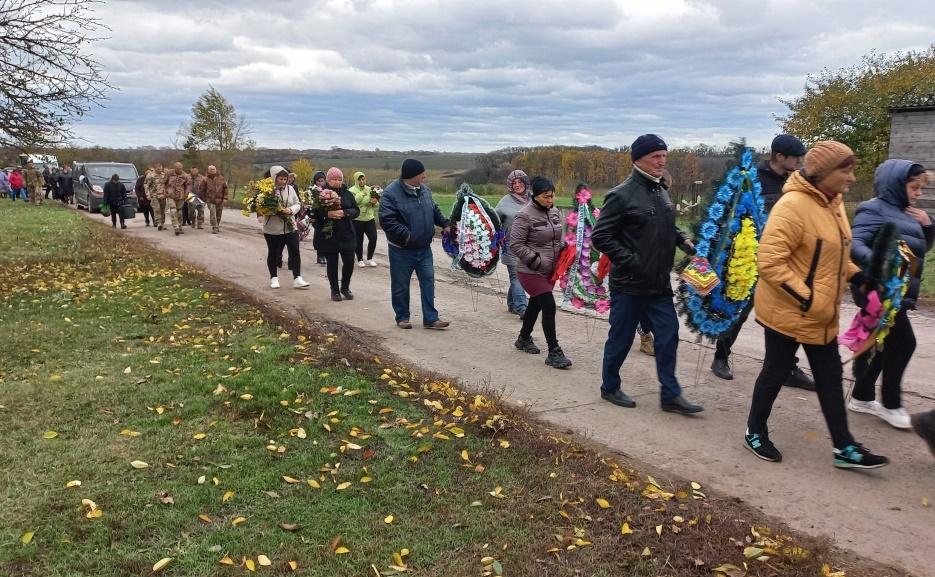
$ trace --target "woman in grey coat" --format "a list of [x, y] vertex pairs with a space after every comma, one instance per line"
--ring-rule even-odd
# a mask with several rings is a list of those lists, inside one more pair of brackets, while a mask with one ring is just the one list
[[267, 263], [270, 279], [270, 287], [274, 289], [280, 288], [278, 276], [278, 264], [281, 260], [283, 248], [288, 249], [289, 265], [294, 277], [293, 288], [302, 289], [308, 288], [309, 284], [301, 277], [301, 261], [299, 253], [299, 235], [297, 231], [294, 215], [300, 211], [302, 206], [295, 189], [288, 184], [289, 174], [282, 166], [273, 166], [270, 170], [270, 175], [274, 181], [273, 195], [276, 195], [282, 208], [281, 214], [261, 216], [257, 217], [263, 226], [264, 237], [268, 246]]
[[[903, 298], [901, 310], [897, 313], [894, 324], [884, 342], [883, 349], [873, 356], [868, 368], [857, 376], [848, 408], [855, 412], [874, 414], [896, 428], [907, 429], [911, 427], [909, 415], [901, 405], [901, 380], [916, 347], [916, 341], [907, 311], [916, 307], [926, 254], [935, 243], [935, 225], [927, 213], [915, 206], [928, 181], [925, 168], [908, 160], [888, 159], [876, 169], [874, 182], [876, 197], [859, 205], [852, 226], [853, 241], [851, 255], [853, 261], [864, 268], [870, 265], [875, 237], [886, 222], [894, 224], [900, 237], [919, 260], [919, 265]], [[882, 372], [881, 403], [876, 400], [875, 383]], [[854, 298], [859, 305], [866, 297], [859, 291], [855, 291]]]
[[[500, 219], [502, 228], [509, 239], [510, 229], [516, 215], [529, 201], [530, 184], [528, 175], [521, 170], [514, 170], [508, 175], [507, 182], [509, 192], [498, 202], [495, 209]], [[510, 250], [510, 244], [508, 241], [501, 255], [501, 261], [507, 268], [510, 283], [507, 298], [508, 311], [522, 317], [528, 307], [528, 299], [517, 275], [517, 260]]]
[[518, 338], [515, 343], [516, 348], [527, 353], [537, 354], [541, 351], [534, 344], [531, 334], [541, 311], [542, 317], [542, 327], [549, 350], [545, 363], [550, 366], [562, 369], [570, 367], [572, 363], [564, 354], [557, 341], [555, 320], [557, 308], [553, 294], [554, 282], [551, 278], [563, 248], [562, 231], [562, 220], [558, 210], [554, 205], [555, 188], [550, 180], [536, 176], [532, 181], [532, 200], [517, 213], [510, 234], [511, 251], [517, 260], [517, 275], [523, 288], [530, 296], [529, 303], [523, 318], [523, 324]]

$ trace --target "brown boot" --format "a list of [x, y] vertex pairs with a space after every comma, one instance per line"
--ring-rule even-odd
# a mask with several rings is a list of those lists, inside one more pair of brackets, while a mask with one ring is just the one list
[[651, 356], [655, 356], [654, 345], [654, 341], [651, 332], [644, 335], [640, 335], [640, 351], [645, 354]]

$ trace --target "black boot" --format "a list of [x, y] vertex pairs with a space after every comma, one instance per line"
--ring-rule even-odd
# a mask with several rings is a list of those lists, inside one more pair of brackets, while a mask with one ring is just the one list
[[527, 337], [520, 335], [514, 344], [517, 349], [530, 354], [540, 354], [540, 349], [535, 345], [533, 340], [531, 336]]
[[803, 389], [809, 391], [816, 391], [814, 380], [804, 373], [800, 367], [796, 364], [793, 368], [788, 379], [785, 381], [785, 386]]
[[340, 302], [340, 301], [344, 300], [344, 298], [341, 293], [337, 290], [332, 289], [332, 292], [331, 299], [336, 302]]
[[549, 347], [549, 352], [547, 357], [545, 360], [545, 364], [560, 369], [565, 369], [572, 366], [572, 361], [565, 356], [560, 346], [556, 345]]
[[715, 357], [711, 367], [713, 374], [718, 377], [725, 380], [733, 380], [733, 373], [731, 368], [727, 359], [722, 359]]
[[352, 292], [349, 288], [347, 288], [340, 291], [343, 296], [344, 300], [353, 300], [354, 296]]

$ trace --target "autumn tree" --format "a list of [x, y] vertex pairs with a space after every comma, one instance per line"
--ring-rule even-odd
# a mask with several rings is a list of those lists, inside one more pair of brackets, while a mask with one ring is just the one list
[[105, 74], [88, 50], [93, 43], [103, 38], [107, 29], [92, 12], [98, 0], [0, 0], [0, 146], [20, 149], [52, 146], [66, 142], [72, 137], [70, 123], [89, 112], [92, 106], [101, 102], [110, 88]]
[[296, 176], [296, 183], [300, 190], [305, 190], [310, 186], [312, 177], [314, 173], [314, 168], [309, 160], [303, 158], [292, 162], [291, 166], [291, 170]]
[[920, 52], [899, 52], [892, 55], [873, 53], [864, 56], [860, 64], [834, 71], [826, 69], [816, 76], [808, 76], [803, 96], [781, 102], [789, 108], [789, 115], [777, 119], [785, 132], [796, 135], [810, 144], [820, 140], [836, 140], [849, 144], [861, 161], [858, 165], [858, 174], [865, 178], [872, 175], [877, 165], [887, 158], [890, 129], [889, 107], [913, 104], [935, 94], [935, 43]]
[[237, 113], [235, 108], [215, 87], [209, 87], [192, 106], [192, 115], [190, 123], [182, 127], [179, 133], [186, 158], [198, 158], [200, 163], [216, 163], [220, 171], [225, 175], [234, 187], [251, 173], [255, 144], [249, 136], [249, 129], [244, 116]]

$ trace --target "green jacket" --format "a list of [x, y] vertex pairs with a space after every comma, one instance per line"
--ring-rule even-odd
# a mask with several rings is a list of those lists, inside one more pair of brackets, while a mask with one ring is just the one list
[[376, 207], [370, 204], [371, 196], [371, 187], [366, 185], [362, 189], [357, 185], [358, 179], [366, 174], [359, 171], [353, 174], [353, 179], [354, 185], [348, 189], [353, 195], [356, 202], [360, 210], [360, 215], [353, 220], [360, 221], [370, 221], [374, 220]]

